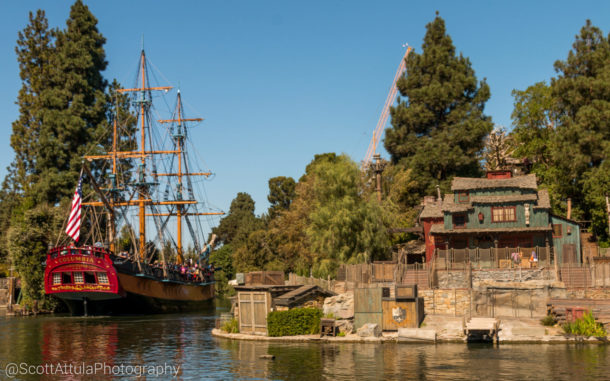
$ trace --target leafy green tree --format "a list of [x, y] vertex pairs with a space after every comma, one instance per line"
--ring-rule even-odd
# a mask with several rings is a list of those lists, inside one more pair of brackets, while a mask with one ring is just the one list
[[[62, 208], [55, 208], [44, 204], [31, 208], [23, 203], [14, 218], [8, 233], [9, 241], [9, 249], [11, 260], [19, 275], [22, 283], [23, 305], [32, 306], [36, 301], [41, 302], [45, 301], [44, 288], [44, 268], [41, 264], [45, 261], [49, 243], [55, 243], [57, 233], [61, 228], [63, 220]], [[40, 307], [44, 307], [44, 303], [39, 303]]]
[[555, 137], [555, 129], [559, 122], [550, 87], [543, 82], [539, 82], [522, 91], [513, 89], [512, 95], [515, 99], [512, 116], [514, 128], [511, 133], [515, 148], [513, 156], [522, 159], [527, 159], [531, 165], [531, 169], [543, 183], [549, 184], [552, 180], [550, 173], [550, 168], [553, 162], [552, 155], [552, 148]]
[[273, 218], [289, 208], [291, 203], [295, 196], [295, 188], [296, 184], [293, 178], [289, 177], [280, 176], [269, 179], [269, 191], [268, 200], [271, 205], [269, 209], [269, 216]]
[[389, 242], [381, 208], [376, 201], [363, 198], [361, 192], [361, 175], [358, 166], [345, 155], [339, 155], [332, 161], [323, 160], [312, 165], [305, 181], [313, 181], [313, 207], [309, 214], [306, 232], [311, 252], [316, 254], [312, 269], [314, 275], [323, 277], [334, 274], [339, 263], [363, 263], [385, 256]]
[[71, 7], [66, 30], [58, 31], [56, 36], [55, 49], [49, 60], [49, 85], [40, 95], [43, 105], [41, 117], [44, 121], [40, 128], [36, 153], [35, 172], [39, 177], [38, 181], [34, 186], [33, 195], [39, 201], [54, 203], [71, 196], [80, 171], [82, 155], [101, 153], [104, 142], [101, 137], [109, 135], [107, 116], [109, 101], [105, 93], [107, 82], [101, 74], [107, 64], [103, 46], [106, 40], [97, 29], [97, 20], [81, 0], [77, 0]]
[[393, 163], [400, 163], [407, 169], [412, 169], [411, 175], [418, 184], [417, 194], [421, 196], [434, 193], [436, 184], [440, 184], [443, 189], [448, 189], [452, 176], [478, 176], [480, 172], [478, 157], [484, 145], [484, 138], [491, 132], [493, 125], [490, 118], [483, 113], [485, 103], [490, 97], [489, 88], [485, 81], [478, 81], [468, 58], [456, 54], [455, 48], [450, 37], [446, 32], [444, 19], [438, 16], [428, 24], [421, 54], [411, 53], [406, 63], [406, 75], [398, 80], [397, 86], [403, 99], [399, 99], [398, 105], [391, 108], [392, 127], [387, 129], [384, 142], [385, 147], [390, 154]]
[[[563, 198], [570, 197], [574, 200], [575, 218], [590, 219], [592, 210], [604, 209], [603, 196], [600, 192], [610, 192], [604, 185], [606, 176], [598, 170], [608, 158], [610, 139], [610, 43], [599, 28], [593, 26], [588, 19], [576, 39], [565, 61], [556, 61], [555, 66], [558, 76], [552, 79], [551, 85], [552, 95], [556, 103], [559, 118], [553, 150], [554, 168], [553, 177], [558, 194]], [[596, 233], [605, 235], [601, 225], [594, 225]]]
[[238, 246], [245, 241], [249, 233], [257, 229], [260, 225], [261, 221], [258, 220], [254, 213], [255, 209], [255, 203], [249, 194], [241, 192], [232, 200], [228, 214], [220, 220], [219, 225], [213, 229], [213, 233], [217, 235], [217, 242], [220, 244], [230, 244], [235, 242]]

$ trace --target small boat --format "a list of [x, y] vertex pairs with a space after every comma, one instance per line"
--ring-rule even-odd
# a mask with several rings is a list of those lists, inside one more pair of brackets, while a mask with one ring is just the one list
[[[96, 173], [107, 174], [107, 179], [98, 180], [84, 162], [66, 231], [74, 241], [51, 248], [47, 254], [44, 283], [46, 294], [55, 296], [66, 302], [73, 314], [102, 314], [149, 313], [190, 311], [210, 306], [214, 297], [214, 268], [207, 261], [215, 236], [206, 244], [203, 238], [201, 223], [195, 219], [201, 216], [217, 216], [225, 213], [200, 210], [191, 176], [211, 176], [211, 171], [197, 171], [187, 153], [188, 123], [201, 122], [200, 118], [185, 118], [180, 92], [178, 92], [176, 106], [170, 119], [158, 120], [158, 124], [170, 124], [160, 130], [166, 134], [161, 147], [153, 147], [153, 119], [150, 112], [154, 92], [171, 90], [169, 86], [151, 86], [147, 81], [147, 59], [142, 49], [137, 84], [134, 88], [117, 90], [116, 97], [123, 96], [123, 104], [130, 100], [134, 106], [131, 135], [126, 138], [137, 143], [137, 148], [120, 150], [120, 144], [126, 141], [115, 117], [112, 134], [112, 148], [101, 155], [84, 156], [89, 161], [103, 160], [111, 163], [104, 171], [98, 164]], [[104, 240], [93, 243], [93, 227], [100, 222], [89, 224], [88, 244], [77, 246], [80, 235], [80, 207], [86, 208], [85, 214], [107, 223], [101, 234]], [[96, 192], [96, 199], [92, 202], [82, 196], [83, 174]], [[185, 221], [191, 236], [189, 251], [191, 258], [187, 262], [183, 245], [182, 225]], [[117, 242], [117, 226], [121, 226], [131, 243], [129, 252]], [[152, 241], [146, 240], [147, 230], [157, 233]], [[138, 223], [130, 224], [129, 209], [138, 211], [131, 216]], [[155, 224], [146, 224], [152, 218]], [[175, 218], [175, 225], [168, 221]]]

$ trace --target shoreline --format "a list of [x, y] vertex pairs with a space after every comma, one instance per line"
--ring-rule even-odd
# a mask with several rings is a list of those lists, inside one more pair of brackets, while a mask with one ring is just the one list
[[[418, 340], [400, 337], [399, 338], [398, 333], [389, 333], [385, 332], [381, 337], [361, 337], [356, 334], [350, 334], [343, 337], [336, 337], [313, 335], [306, 335], [274, 337], [236, 333], [227, 333], [219, 329], [214, 328], [211, 332], [213, 337], [234, 340], [286, 343], [322, 343], [326, 344], [333, 343], [346, 343], [401, 344], [470, 344], [466, 339], [456, 339]], [[499, 339], [498, 344], [583, 344], [604, 345], [608, 344], [607, 338], [554, 335], [546, 335], [540, 338], [533, 338], [517, 337], [514, 339]]]
[[[321, 336], [319, 334], [309, 335], [274, 337], [241, 333], [227, 333], [219, 329], [213, 329], [211, 333], [215, 337], [236, 340], [276, 342], [301, 342], [336, 343], [400, 343], [411, 344], [423, 343], [427, 344], [446, 343], [469, 343], [464, 333], [463, 318], [440, 315], [427, 315], [421, 328], [415, 328], [398, 331], [384, 331], [380, 337], [361, 337], [354, 333], [343, 336]], [[604, 345], [609, 343], [608, 337], [592, 337], [574, 336], [565, 334], [559, 326], [547, 327], [541, 325], [538, 319], [532, 318], [521, 318], [508, 317], [499, 319], [499, 328], [497, 338], [497, 344], [587, 344]]]

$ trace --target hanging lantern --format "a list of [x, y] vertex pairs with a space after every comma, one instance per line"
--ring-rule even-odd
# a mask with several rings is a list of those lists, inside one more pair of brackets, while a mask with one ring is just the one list
[[482, 223], [484, 220], [484, 214], [481, 212], [479, 212], [478, 215], [479, 222]]

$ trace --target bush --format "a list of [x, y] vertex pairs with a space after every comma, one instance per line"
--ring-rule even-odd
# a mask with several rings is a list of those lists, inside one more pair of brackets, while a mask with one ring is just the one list
[[563, 327], [564, 332], [568, 334], [584, 336], [590, 337], [591, 336], [600, 337], [604, 337], [608, 335], [606, 331], [601, 324], [597, 323], [591, 312], [587, 312], [582, 318], [577, 319], [573, 322], [564, 324]]
[[547, 326], [554, 326], [557, 322], [556, 318], [555, 317], [551, 315], [547, 315], [542, 319], [540, 321], [542, 325]]
[[268, 314], [267, 321], [268, 335], [273, 337], [282, 336], [290, 336], [312, 334], [318, 333], [320, 329], [320, 320], [322, 316], [322, 312], [320, 309], [308, 308], [297, 308], [287, 311], [273, 311]]
[[237, 319], [234, 318], [229, 321], [225, 322], [221, 328], [224, 331], [228, 333], [239, 333], [239, 324]]

